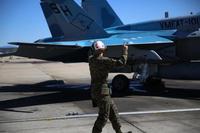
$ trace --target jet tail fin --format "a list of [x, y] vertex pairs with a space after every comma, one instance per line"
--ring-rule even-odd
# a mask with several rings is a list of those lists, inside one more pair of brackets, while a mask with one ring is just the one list
[[122, 21], [120, 19], [114, 11], [107, 1], [108, 0], [82, 0], [82, 5], [83, 9], [87, 12], [89, 16], [93, 18], [93, 19], [97, 21], [96, 22], [104, 28], [107, 28], [116, 26], [123, 25]]
[[102, 38], [107, 36], [107, 34], [104, 30], [104, 29], [99, 26], [93, 19], [89, 17], [85, 11], [75, 2], [72, 0], [41, 0], [41, 6], [43, 10], [45, 16], [51, 33], [53, 37], [58, 37], [62, 36], [65, 38], [62, 40], [79, 40], [97, 38]]

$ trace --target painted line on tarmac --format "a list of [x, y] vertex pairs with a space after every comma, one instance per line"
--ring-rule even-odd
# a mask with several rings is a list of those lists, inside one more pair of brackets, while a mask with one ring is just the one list
[[[144, 111], [128, 112], [123, 112], [119, 113], [120, 116], [127, 115], [135, 115], [150, 114], [154, 114], [165, 113], [169, 113], [184, 112], [189, 112], [196, 111], [200, 111], [200, 108], [189, 108], [187, 109], [180, 109], [164, 110], [160, 110], [148, 111]], [[71, 119], [76, 118], [80, 118], [95, 117], [99, 115], [97, 114], [82, 114], [78, 115], [66, 116], [66, 118]]]
[[153, 114], [166, 113], [170, 113], [185, 112], [200, 111], [200, 108], [190, 108], [186, 109], [179, 109], [165, 110], [161, 110], [149, 111], [145, 111], [131, 112], [124, 112], [118, 114], [120, 115], [134, 115], [149, 114]]
[[[48, 121], [57, 120], [74, 119], [83, 118], [96, 117], [99, 115], [97, 114], [76, 114], [74, 115], [67, 115], [62, 117], [58, 117], [42, 118], [34, 118], [22, 119], [6, 120], [1, 120], [0, 123], [11, 123], [22, 122], [26, 122], [43, 121]], [[170, 113], [185, 112], [200, 111], [200, 108], [189, 108], [187, 109], [180, 109], [164, 110], [160, 110], [148, 111], [144, 111], [128, 112], [123, 112], [119, 113], [120, 116], [131, 115], [136, 115], [149, 114], [153, 114]]]

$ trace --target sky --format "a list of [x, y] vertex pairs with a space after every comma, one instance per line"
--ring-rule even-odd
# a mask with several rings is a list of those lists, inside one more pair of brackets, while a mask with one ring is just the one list
[[[40, 0], [0, 0], [0, 47], [8, 46], [7, 45], [8, 42], [14, 42], [18, 41], [23, 42], [34, 42], [34, 41], [42, 38], [51, 37], [51, 35], [40, 5]], [[169, 17], [174, 17], [179, 16], [190, 15], [190, 12], [193, 12], [193, 14], [200, 12], [199, 4], [200, 6], [200, 0], [107, 0], [123, 22], [125, 24], [140, 22], [151, 20], [160, 19], [164, 18], [164, 12], [167, 11], [169, 12]], [[80, 5], [81, 0], [74, 0]]]

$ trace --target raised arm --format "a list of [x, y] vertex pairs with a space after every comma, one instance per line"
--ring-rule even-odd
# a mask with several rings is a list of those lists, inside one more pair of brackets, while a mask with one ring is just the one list
[[105, 60], [105, 63], [111, 67], [111, 68], [117, 66], [122, 66], [126, 64], [127, 63], [128, 53], [128, 46], [127, 45], [123, 45], [123, 49], [122, 56], [118, 59], [109, 58]]

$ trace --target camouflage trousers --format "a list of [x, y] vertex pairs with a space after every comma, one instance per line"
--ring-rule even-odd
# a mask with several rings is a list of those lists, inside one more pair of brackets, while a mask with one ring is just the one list
[[117, 132], [115, 133], [121, 133], [121, 129], [120, 131], [121, 125], [119, 121], [119, 117], [117, 108], [115, 104], [109, 95], [107, 96], [103, 96], [99, 98], [96, 99], [96, 102], [99, 109], [99, 113], [94, 125], [92, 132], [93, 133], [101, 133], [104, 126], [105, 126], [108, 119], [111, 121], [113, 129]]

